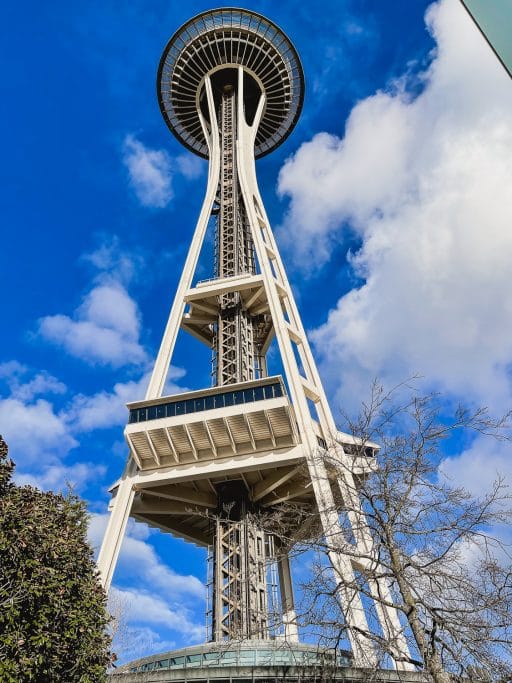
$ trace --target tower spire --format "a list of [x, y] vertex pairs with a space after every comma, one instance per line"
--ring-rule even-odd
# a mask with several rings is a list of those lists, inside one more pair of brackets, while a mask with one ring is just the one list
[[[337, 430], [257, 185], [255, 159], [275, 149], [291, 132], [300, 114], [304, 90], [302, 67], [293, 45], [277, 26], [257, 13], [236, 9], [208, 10], [189, 21], [172, 37], [164, 51], [157, 76], [160, 107], [171, 132], [190, 150], [209, 159], [208, 182], [204, 201], [144, 401], [129, 404], [129, 422], [124, 432], [130, 453], [125, 473], [114, 490], [112, 512], [98, 561], [105, 586], [109, 586], [129, 516], [210, 549], [213, 569], [209, 639], [217, 640], [282, 638], [296, 643], [298, 636], [289, 560], [284, 548], [262, 528], [261, 514], [289, 501], [305, 511], [325, 535], [332, 568], [339, 580], [338, 596], [344, 613], [355, 662], [362, 667], [377, 663], [356, 576], [372, 553], [372, 541], [359, 502], [355, 477], [354, 438]], [[179, 328], [193, 335], [211, 349], [214, 359], [213, 386], [174, 396], [162, 396]], [[403, 662], [407, 648], [398, 619], [386, 582], [369, 586], [383, 632], [396, 656], [397, 668], [410, 668]], [[216, 230], [215, 278], [201, 283], [193, 280], [200, 252], [208, 227]], [[270, 613], [272, 584], [267, 575], [278, 566], [281, 618], [277, 623]], [[268, 376], [266, 358], [269, 346], [275, 338], [284, 376]], [[343, 506], [350, 511], [354, 541], [343, 538], [338, 513]], [[357, 458], [360, 477], [371, 472], [376, 446], [367, 443], [367, 458]]]

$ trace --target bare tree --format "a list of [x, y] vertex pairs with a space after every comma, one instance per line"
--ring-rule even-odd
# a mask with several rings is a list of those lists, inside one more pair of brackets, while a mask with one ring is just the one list
[[[448, 419], [442, 399], [437, 394], [419, 398], [411, 389], [404, 400], [404, 385], [388, 394], [376, 383], [369, 400], [356, 421], [347, 420], [349, 432], [356, 437], [350, 456], [353, 462], [366, 463], [351, 492], [339, 485], [343, 468], [352, 466], [338, 448], [334, 447], [319, 455], [328, 461], [328, 474], [333, 491], [337, 489], [337, 505], [346, 524], [342, 549], [362, 568], [357, 577], [357, 587], [364, 596], [375, 598], [375, 585], [385, 585], [390, 588], [376, 600], [397, 609], [410, 652], [405, 659], [427, 672], [435, 683], [462, 681], [504, 682], [512, 680], [512, 567], [510, 549], [499, 534], [500, 528], [511, 521], [512, 498], [505, 480], [499, 476], [489, 491], [477, 497], [444, 476], [439, 466], [445, 456], [444, 445], [456, 435], [466, 440], [478, 434], [501, 440], [509, 440], [509, 414], [499, 419], [492, 419], [485, 409], [471, 410], [459, 407]], [[355, 587], [344, 585], [341, 577], [333, 575], [324, 559], [330, 550], [324, 538], [310, 533], [317, 527], [304, 511], [283, 507], [269, 515], [268, 527], [282, 539], [292, 526], [282, 521], [300, 513], [302, 537], [288, 536], [287, 546], [295, 544], [296, 552], [315, 550], [312, 579], [303, 585], [305, 605], [301, 611], [302, 624], [321, 628], [328, 644], [336, 646], [346, 637], [346, 628], [336, 597], [341, 590]], [[377, 630], [364, 634], [384, 656], [396, 655], [395, 644]], [[365, 526], [370, 530], [372, 549], [365, 552], [352, 541]], [[374, 460], [368, 455], [370, 442], [381, 446]]]

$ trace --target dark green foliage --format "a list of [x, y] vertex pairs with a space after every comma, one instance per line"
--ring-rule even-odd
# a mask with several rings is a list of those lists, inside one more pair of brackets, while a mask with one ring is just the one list
[[109, 619], [106, 609], [106, 598], [98, 580], [91, 550], [86, 541], [87, 515], [83, 502], [71, 493], [65, 496], [13, 484], [10, 480], [14, 466], [8, 459], [5, 444], [0, 436], [0, 682], [5, 683], [35, 682], [42, 683], [100, 683], [106, 680], [106, 668], [109, 662], [109, 639], [106, 630]]

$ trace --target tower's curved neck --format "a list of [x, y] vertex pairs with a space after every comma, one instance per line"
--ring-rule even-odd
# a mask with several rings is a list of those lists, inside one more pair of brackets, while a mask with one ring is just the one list
[[[249, 83], [242, 69], [225, 69], [215, 73], [211, 80], [215, 111], [209, 111], [210, 122], [215, 117], [219, 129], [220, 169], [217, 197], [217, 216], [214, 271], [217, 278], [226, 278], [244, 274], [255, 274], [256, 270], [252, 233], [240, 186], [240, 170], [237, 149], [239, 127], [248, 125], [247, 117], [253, 118], [251, 123], [257, 126], [256, 115], [261, 92], [255, 92], [253, 83]], [[259, 332], [262, 323], [261, 316], [252, 316], [245, 307], [240, 292], [230, 292], [219, 297], [219, 312], [215, 327], [212, 347], [213, 357], [213, 380], [216, 385], [225, 385], [252, 380], [266, 375], [266, 364], [261, 350], [262, 344]]]

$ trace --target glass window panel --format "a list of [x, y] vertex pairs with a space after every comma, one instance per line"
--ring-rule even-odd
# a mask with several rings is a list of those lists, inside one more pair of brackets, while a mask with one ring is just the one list
[[253, 664], [255, 662], [255, 658], [256, 652], [251, 650], [252, 651], [242, 651], [244, 650], [240, 651], [240, 660], [245, 664], [249, 663]]
[[254, 388], [254, 393], [255, 399], [256, 401], [265, 399], [264, 398], [264, 394], [263, 387], [259, 386]]
[[157, 406], [156, 410], [156, 414], [157, 418], [161, 418], [165, 417], [166, 410], [164, 404], [162, 405]]
[[235, 391], [234, 394], [234, 401], [235, 405], [241, 404], [244, 402], [243, 391]]
[[138, 414], [138, 420], [139, 422], [146, 421], [147, 419], [147, 413], [146, 408], [141, 408], [137, 410]]
[[208, 396], [204, 398], [204, 409], [207, 410], [213, 409], [215, 406], [214, 397], [212, 396]]
[[224, 404], [225, 406], [229, 406], [233, 405], [234, 401], [234, 392], [232, 392], [224, 394]]
[[147, 408], [148, 414], [148, 420], [152, 420], [156, 418], [157, 414], [157, 410], [156, 406], [151, 406]]
[[245, 403], [249, 403], [254, 401], [254, 393], [252, 387], [251, 389], [247, 389], [243, 390], [244, 401]]
[[224, 407], [224, 395], [221, 394], [219, 395], [214, 396], [215, 404], [215, 408], [219, 408]]
[[183, 415], [185, 411], [185, 402], [183, 401], [179, 401], [175, 403], [175, 414], [178, 415]]
[[129, 413], [129, 423], [133, 423], [138, 421], [138, 417], [137, 412], [136, 410], [130, 410]]
[[218, 660], [221, 653], [217, 652], [205, 652], [203, 656], [206, 661], [214, 660]]
[[185, 661], [185, 657], [184, 656], [180, 657], [170, 658], [170, 666], [183, 666]]
[[283, 396], [283, 388], [281, 384], [279, 383], [276, 384], [272, 386], [274, 386], [274, 395], [275, 397], [279, 397]]
[[236, 653], [233, 651], [227, 651], [220, 654], [223, 661], [231, 660], [235, 660], [236, 658]]
[[170, 404], [166, 404], [166, 416], [169, 417], [174, 417], [176, 414], [176, 404], [174, 403], [168, 403]]
[[270, 399], [273, 398], [274, 394], [273, 393], [273, 386], [271, 385], [267, 385], [263, 387], [264, 389], [264, 395], [266, 399]]
[[204, 398], [194, 399], [194, 412], [204, 411]]

